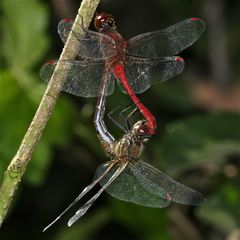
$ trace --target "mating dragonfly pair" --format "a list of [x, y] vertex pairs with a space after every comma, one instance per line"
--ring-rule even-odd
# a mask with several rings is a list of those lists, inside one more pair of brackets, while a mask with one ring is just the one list
[[[191, 205], [198, 205], [204, 201], [203, 196], [196, 191], [175, 181], [152, 166], [140, 160], [143, 145], [156, 130], [156, 123], [155, 118], [147, 108], [143, 105], [135, 94], [141, 93], [147, 90], [151, 85], [171, 78], [182, 72], [184, 65], [184, 60], [180, 57], [175, 55], [193, 44], [200, 36], [205, 28], [204, 22], [198, 18], [190, 18], [169, 27], [163, 30], [141, 34], [126, 41], [122, 37], [116, 30], [115, 21], [112, 15], [105, 13], [96, 15], [94, 24], [98, 32], [88, 30], [79, 25], [79, 32], [72, 32], [79, 44], [76, 50], [80, 60], [70, 61], [66, 60], [61, 61], [58, 75], [68, 71], [68, 75], [62, 90], [77, 96], [90, 97], [98, 97], [94, 121], [97, 133], [104, 150], [113, 159], [99, 166], [94, 179], [62, 214], [44, 229], [48, 228], [55, 222], [71, 207], [75, 204], [98, 183], [102, 186], [98, 193], [83, 205], [69, 221], [69, 227], [84, 214], [104, 190], [113, 196], [121, 200], [145, 206], [160, 208], [165, 207], [172, 202]], [[104, 122], [105, 106], [105, 97], [113, 93], [115, 80], [116, 78], [121, 89], [128, 94], [144, 118], [133, 125], [131, 129], [127, 129], [125, 135], [117, 142], [107, 129]], [[73, 22], [69, 20], [62, 20], [58, 26], [58, 33], [65, 44], [72, 27]], [[58, 61], [50, 61], [41, 68], [40, 75], [43, 80], [48, 83]], [[152, 78], [156, 73], [158, 78]]]

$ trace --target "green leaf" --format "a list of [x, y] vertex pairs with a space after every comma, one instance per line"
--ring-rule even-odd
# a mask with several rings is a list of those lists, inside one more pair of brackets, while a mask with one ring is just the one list
[[158, 104], [158, 108], [160, 107], [166, 109], [171, 112], [177, 113], [188, 112], [193, 110], [194, 109], [194, 105], [189, 94], [189, 91], [185, 84], [178, 76], [176, 79], [177, 80], [173, 80], [159, 84], [153, 85], [155, 86], [151, 88], [151, 97], [153, 97]]
[[[37, 108], [38, 102], [34, 101], [26, 95], [24, 89], [20, 88], [16, 80], [12, 78], [8, 72], [3, 72], [1, 80], [1, 87], [6, 90], [0, 94], [1, 107], [0, 112], [1, 131], [0, 146], [0, 155], [1, 159], [0, 164], [0, 168], [1, 172], [4, 172], [10, 160], [16, 152]], [[73, 133], [72, 125], [74, 121], [74, 112], [72, 107], [66, 99], [60, 97], [53, 114], [47, 126], [39, 144], [36, 150], [33, 154], [30, 164], [24, 179], [30, 183], [35, 185], [37, 184], [41, 184], [47, 171], [46, 170], [49, 164], [51, 157], [51, 147], [54, 145], [62, 145], [68, 142]]]
[[207, 203], [197, 209], [197, 214], [199, 218], [217, 228], [222, 232], [228, 233], [229, 232], [240, 226], [239, 224], [240, 220], [240, 216], [239, 203], [240, 199], [239, 186], [239, 177], [229, 183], [225, 183], [219, 187], [218, 191], [213, 192], [208, 198]]
[[157, 239], [156, 236], [158, 236], [158, 239], [169, 239], [169, 234], [168, 236], [167, 229], [168, 219], [166, 213], [167, 210], [165, 209], [148, 208], [129, 203], [123, 202], [117, 199], [111, 198], [111, 206], [113, 213], [114, 218], [120, 222], [121, 224], [125, 224], [126, 227], [131, 229], [139, 239], [147, 240], [152, 239]]
[[46, 9], [43, 4], [38, 1], [34, 0], [30, 1], [25, 1], [3, 0], [2, 5], [2, 9], [4, 17], [2, 18], [1, 25], [3, 35], [2, 48], [5, 50], [1, 52], [4, 55], [5, 59], [12, 68], [23, 69], [28, 70], [39, 61], [43, 55], [48, 43], [46, 35], [42, 35], [46, 27], [48, 19]]
[[235, 153], [240, 153], [240, 115], [232, 113], [222, 113], [218, 114], [214, 114], [205, 116], [192, 117], [179, 121], [169, 123], [166, 127], [166, 133], [161, 140], [158, 147], [154, 148], [158, 157], [160, 155], [161, 162], [163, 162], [169, 174], [176, 175], [193, 167], [211, 161], [222, 161], [228, 154]]
[[[0, 149], [0, 170], [2, 174], [5, 170], [9, 162], [17, 151], [23, 137], [26, 132], [39, 104], [44, 90], [46, 86], [41, 83], [37, 73], [32, 72], [33, 67], [39, 62], [45, 52], [47, 45], [47, 37], [45, 33], [48, 20], [48, 14], [47, 10], [40, 1], [35, 0], [29, 1], [22, 1], [4, 0], [1, 2], [3, 17], [1, 23], [3, 34], [2, 46], [4, 50], [0, 54], [2, 54], [1, 58], [7, 63], [1, 67], [10, 67], [7, 69], [1, 69], [1, 89], [0, 100], [1, 104], [0, 113], [1, 128]], [[72, 126], [74, 122], [74, 113], [71, 104], [64, 98], [60, 97], [50, 120], [37, 148], [34, 152], [25, 176], [24, 180], [31, 184], [37, 185], [42, 183], [51, 159], [52, 145], [62, 145], [67, 143], [73, 132]]]

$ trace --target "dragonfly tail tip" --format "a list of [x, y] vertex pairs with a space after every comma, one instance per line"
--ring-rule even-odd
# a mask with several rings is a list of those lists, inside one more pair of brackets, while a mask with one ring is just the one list
[[199, 18], [193, 17], [192, 16], [191, 21], [199, 21], [203, 19]]
[[66, 18], [62, 20], [65, 22], [73, 22], [73, 20], [71, 19]]
[[176, 61], [180, 62], [184, 62], [184, 59], [181, 57], [176, 57]]

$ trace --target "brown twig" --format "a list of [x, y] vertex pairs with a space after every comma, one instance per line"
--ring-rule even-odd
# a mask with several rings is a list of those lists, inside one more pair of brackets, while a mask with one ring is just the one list
[[[43, 131], [50, 116], [57, 101], [59, 95], [68, 73], [67, 71], [63, 74], [59, 75], [58, 70], [61, 66], [61, 61], [59, 61], [43, 96], [38, 108], [32, 121], [28, 129], [16, 154], [13, 158], [4, 174], [4, 178], [1, 186], [0, 193], [0, 226], [1, 226], [18, 186], [25, 171], [28, 163], [30, 160], [33, 152], [39, 141]], [[84, 19], [84, 27], [88, 27], [90, 23], [98, 4], [99, 4], [100, 0], [83, 0], [79, 9], [78, 14], [74, 22], [72, 29], [77, 33], [79, 24], [82, 24], [82, 19]], [[70, 33], [59, 60], [74, 60], [76, 56], [76, 52], [73, 50], [77, 48], [77, 42], [72, 33]]]

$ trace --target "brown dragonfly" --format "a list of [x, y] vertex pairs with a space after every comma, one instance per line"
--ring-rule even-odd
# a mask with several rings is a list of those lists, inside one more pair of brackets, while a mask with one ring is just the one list
[[93, 182], [85, 188], [77, 198], [51, 223], [44, 229], [44, 231], [54, 224], [65, 213], [74, 205], [98, 183], [101, 185], [100, 190], [82, 206], [77, 211], [68, 221], [68, 226], [70, 226], [85, 214], [102, 192], [105, 191], [114, 197], [124, 201], [129, 202], [148, 207], [161, 208], [168, 206], [172, 202], [189, 205], [198, 205], [204, 202], [205, 198], [198, 192], [176, 181], [151, 165], [141, 160], [140, 157], [145, 144], [151, 135], [146, 120], [139, 120], [130, 128], [126, 129], [126, 132], [120, 140], [116, 140], [107, 129], [104, 121], [106, 88], [102, 87], [102, 92], [98, 100], [96, 110], [94, 123], [98, 134], [99, 139], [106, 153], [111, 159], [111, 160], [100, 165], [97, 169]]

